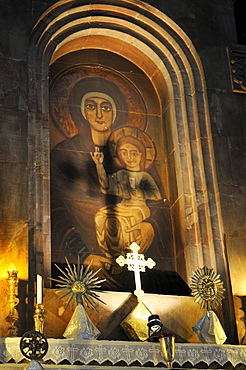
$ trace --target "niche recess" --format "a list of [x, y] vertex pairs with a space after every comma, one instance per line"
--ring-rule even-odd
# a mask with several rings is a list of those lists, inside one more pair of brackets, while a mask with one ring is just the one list
[[171, 219], [174, 238], [173, 247], [173, 268], [188, 282], [192, 272], [199, 266], [213, 267], [220, 273], [223, 280], [227, 282], [227, 267], [223, 244], [223, 229], [221, 219], [209, 118], [204, 74], [199, 57], [190, 39], [172, 20], [153, 7], [138, 0], [132, 1], [127, 0], [111, 1], [99, 1], [92, 4], [82, 0], [69, 0], [55, 4], [44, 13], [34, 27], [30, 46], [29, 65], [30, 94], [29, 99], [30, 112], [29, 127], [30, 199], [30, 230], [29, 237], [30, 253], [36, 256], [36, 269], [49, 277], [51, 264], [50, 225], [49, 160], [50, 147], [49, 104], [49, 75], [52, 79], [70, 64], [76, 65], [82, 58], [84, 64], [96, 64], [108, 68], [116, 68], [141, 91], [148, 106], [149, 118], [155, 120], [160, 130], [159, 140], [163, 143], [164, 150], [161, 158], [165, 165], [161, 172], [171, 207]]

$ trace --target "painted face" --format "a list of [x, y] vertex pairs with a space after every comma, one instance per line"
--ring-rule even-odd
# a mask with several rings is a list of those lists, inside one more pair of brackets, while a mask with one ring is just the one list
[[111, 125], [113, 120], [113, 111], [111, 103], [107, 100], [102, 98], [96, 97], [90, 97], [85, 100], [85, 114], [86, 118], [91, 126], [94, 130], [102, 132], [110, 130]]
[[118, 154], [122, 163], [124, 164], [126, 169], [133, 171], [138, 171], [142, 168], [140, 168], [140, 164], [142, 156], [142, 154], [139, 150], [135, 145], [128, 143], [124, 143], [119, 149]]

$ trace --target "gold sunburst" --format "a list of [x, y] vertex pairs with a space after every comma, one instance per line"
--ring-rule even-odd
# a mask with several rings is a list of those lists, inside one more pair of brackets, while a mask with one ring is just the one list
[[199, 303], [201, 308], [206, 308], [204, 309], [210, 310], [214, 309], [221, 304], [222, 299], [224, 298], [224, 294], [223, 294], [225, 290], [219, 274], [215, 273], [215, 271], [204, 266], [203, 268], [199, 268], [197, 271], [193, 272], [193, 275], [191, 279], [191, 283], [190, 287], [191, 289], [191, 293], [195, 298], [195, 302]]
[[54, 303], [63, 298], [64, 298], [66, 305], [64, 311], [65, 312], [70, 303], [72, 306], [76, 301], [76, 305], [86, 305], [96, 310], [95, 305], [95, 299], [105, 304], [99, 297], [99, 295], [95, 292], [98, 291], [101, 286], [100, 284], [106, 280], [98, 280], [99, 278], [94, 276], [102, 269], [99, 269], [94, 272], [90, 269], [92, 262], [84, 269], [84, 266], [80, 264], [80, 258], [78, 257], [77, 267], [74, 263], [72, 268], [67, 258], [65, 257], [66, 262], [68, 267], [65, 268], [66, 272], [62, 270], [59, 266], [55, 265], [60, 271], [64, 275], [58, 277], [61, 279], [50, 278], [50, 280], [57, 282], [56, 286], [57, 288], [51, 290], [55, 290], [58, 294], [62, 295], [52, 303]]

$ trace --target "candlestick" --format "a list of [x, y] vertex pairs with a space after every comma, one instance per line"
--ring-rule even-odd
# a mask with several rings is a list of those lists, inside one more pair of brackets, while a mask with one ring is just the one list
[[8, 301], [9, 307], [9, 313], [7, 317], [5, 319], [10, 325], [9, 329], [8, 327], [9, 332], [9, 336], [12, 337], [17, 335], [16, 333], [17, 327], [16, 329], [15, 323], [18, 319], [19, 317], [18, 312], [15, 307], [19, 304], [19, 300], [16, 296], [18, 284], [19, 281], [17, 276], [18, 272], [15, 267], [13, 263], [12, 263], [8, 270], [8, 277], [7, 281], [9, 285], [9, 297]]
[[37, 277], [37, 281], [36, 286], [37, 294], [36, 303], [38, 304], [42, 304], [42, 276], [38, 274]]
[[44, 323], [45, 316], [44, 315], [44, 305], [42, 304], [38, 304], [38, 302], [35, 306], [35, 313], [33, 317], [34, 319], [34, 325], [35, 329], [34, 330], [38, 332], [43, 333]]

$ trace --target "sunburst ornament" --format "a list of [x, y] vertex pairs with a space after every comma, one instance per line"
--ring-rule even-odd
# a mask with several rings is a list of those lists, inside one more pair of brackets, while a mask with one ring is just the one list
[[199, 268], [197, 271], [193, 272], [193, 276], [191, 278], [191, 283], [190, 287], [191, 289], [191, 293], [195, 298], [195, 302], [199, 303], [201, 308], [204, 308], [208, 310], [212, 310], [221, 304], [222, 299], [224, 298], [224, 294], [223, 294], [225, 290], [219, 274], [215, 273], [215, 271], [204, 266], [203, 268]]
[[65, 257], [66, 262], [68, 267], [65, 268], [66, 272], [62, 270], [59, 266], [55, 265], [63, 275], [58, 277], [61, 279], [50, 278], [50, 280], [57, 282], [56, 287], [58, 288], [52, 289], [62, 296], [54, 301], [54, 303], [63, 298], [64, 298], [66, 305], [64, 309], [64, 313], [69, 304], [74, 305], [75, 302], [77, 306], [79, 305], [91, 307], [96, 311], [95, 304], [95, 299], [105, 304], [99, 297], [99, 295], [95, 292], [98, 291], [101, 286], [100, 284], [105, 281], [105, 279], [101, 280], [97, 277], [94, 276], [102, 269], [99, 269], [94, 272], [90, 268], [93, 261], [85, 268], [80, 263], [80, 259], [78, 255], [77, 267], [75, 264], [71, 266], [67, 258]]

